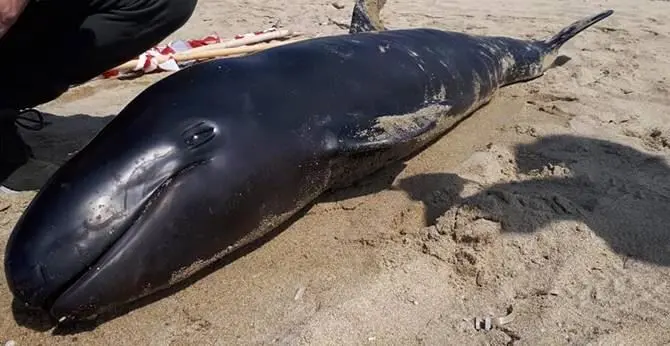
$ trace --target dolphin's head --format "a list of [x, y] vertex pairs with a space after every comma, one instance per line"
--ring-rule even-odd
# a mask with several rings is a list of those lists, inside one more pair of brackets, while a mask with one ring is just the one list
[[[240, 197], [248, 177], [243, 156], [262, 157], [262, 151], [250, 141], [255, 127], [237, 117], [208, 111], [210, 105], [193, 103], [188, 96], [156, 88], [135, 99], [84, 148], [60, 168], [40, 191], [17, 223], [6, 248], [5, 269], [9, 286], [16, 298], [26, 305], [46, 310], [58, 319], [96, 312], [100, 307], [131, 301], [192, 274], [187, 267], [200, 259], [204, 261], [216, 250], [203, 235], [215, 227], [222, 227], [215, 222], [234, 214], [236, 210], [259, 204], [257, 200]], [[234, 219], [228, 221], [232, 228], [238, 226]], [[236, 143], [231, 143], [230, 137], [240, 138]], [[162, 91], [164, 98], [155, 97]]]

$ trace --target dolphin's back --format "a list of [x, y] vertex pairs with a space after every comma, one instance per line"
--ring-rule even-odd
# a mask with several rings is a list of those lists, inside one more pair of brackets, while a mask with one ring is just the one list
[[[511, 60], [503, 58], [511, 51], [522, 51], [529, 56], [539, 56], [539, 49], [521, 41], [499, 38], [480, 38], [468, 35], [428, 29], [413, 29], [326, 37], [278, 47], [246, 57], [216, 60], [199, 64], [156, 83], [154, 93], [165, 95], [170, 88], [174, 99], [199, 99], [203, 109], [216, 109], [231, 117], [264, 119], [268, 126], [292, 127], [303, 126], [306, 118], [315, 117], [327, 118], [338, 128], [349, 122], [357, 122], [391, 114], [406, 114], [412, 112], [434, 98], [449, 102], [454, 114], [463, 112], [482, 99], [488, 98], [503, 82]], [[147, 100], [155, 99], [148, 90], [144, 95]], [[196, 80], [199, 84], [188, 87], [189, 82]]]

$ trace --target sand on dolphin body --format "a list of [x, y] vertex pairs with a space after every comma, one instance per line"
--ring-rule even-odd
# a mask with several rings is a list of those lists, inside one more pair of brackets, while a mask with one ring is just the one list
[[[410, 161], [389, 167], [354, 187], [328, 194], [267, 244], [168, 296], [98, 325], [94, 323], [53, 331], [42, 317], [14, 305], [4, 279], [0, 275], [0, 342], [14, 340], [18, 345], [59, 344], [381, 344], [666, 344], [670, 342], [670, 268], [670, 179], [670, 72], [666, 66], [670, 55], [670, 2], [648, 0], [603, 2], [522, 0], [476, 2], [461, 0], [441, 1], [388, 1], [381, 17], [387, 27], [431, 27], [482, 34], [545, 38], [575, 20], [611, 7], [617, 12], [611, 18], [578, 36], [561, 49], [564, 63], [534, 81], [507, 87], [489, 104]], [[136, 94], [167, 73], [126, 81], [98, 81], [81, 85], [42, 108], [51, 124], [41, 132], [23, 132], [41, 160], [59, 164], [100, 129]], [[332, 23], [348, 23], [353, 1], [250, 1], [242, 2], [201, 0], [191, 22], [169, 38], [193, 38], [214, 31], [226, 36], [251, 31], [277, 23], [306, 32], [333, 34], [347, 31]], [[14, 224], [35, 193], [31, 191], [14, 194], [0, 194], [0, 239], [3, 247]], [[476, 331], [472, 318], [504, 315], [511, 306], [515, 313], [515, 321], [490, 331]]]

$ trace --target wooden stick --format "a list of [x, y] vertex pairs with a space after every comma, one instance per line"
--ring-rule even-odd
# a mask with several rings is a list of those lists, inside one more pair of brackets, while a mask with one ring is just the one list
[[242, 54], [252, 53], [280, 46], [305, 40], [306, 38], [297, 39], [267, 43], [263, 43], [247, 46], [214, 49], [196, 52], [187, 51], [174, 54], [173, 57], [177, 62], [183, 61], [207, 59]]
[[269, 41], [295, 35], [295, 33], [289, 30], [276, 30], [278, 31], [273, 31], [256, 35], [245, 37], [238, 39], [234, 39], [219, 43], [201, 46], [202, 47], [193, 48], [188, 50], [190, 53], [208, 50], [223, 48], [230, 48], [253, 44], [260, 43], [260, 42]]
[[[166, 55], [156, 57], [158, 64], [163, 63], [172, 58], [177, 62], [206, 59], [252, 53], [279, 46], [306, 40], [307, 38], [299, 38], [291, 40], [281, 41], [270, 43], [261, 43], [249, 46], [245, 46], [228, 48], [221, 48], [191, 52], [192, 50], [174, 54], [171, 56]], [[113, 69], [122, 72], [134, 69], [136, 67], [138, 60], [136, 59], [125, 63]]]

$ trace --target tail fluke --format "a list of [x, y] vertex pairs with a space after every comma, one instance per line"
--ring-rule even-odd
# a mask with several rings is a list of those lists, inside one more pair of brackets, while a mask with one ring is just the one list
[[544, 41], [544, 43], [549, 46], [550, 50], [554, 51], [558, 49], [566, 42], [584, 30], [608, 17], [615, 12], [612, 10], [608, 10], [600, 13], [591, 17], [585, 18], [581, 20], [575, 22], [561, 30], [558, 34]]

